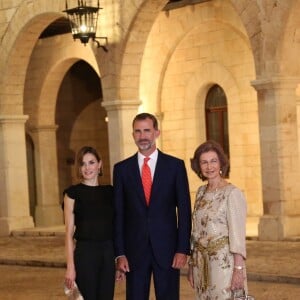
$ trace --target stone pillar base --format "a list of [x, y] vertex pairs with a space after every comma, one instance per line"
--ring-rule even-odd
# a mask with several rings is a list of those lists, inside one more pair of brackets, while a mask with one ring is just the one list
[[258, 228], [259, 238], [261, 240], [276, 241], [285, 239], [291, 237], [300, 236], [300, 216], [278, 216], [266, 215], [261, 217]]
[[42, 227], [52, 226], [61, 225], [63, 224], [63, 212], [62, 208], [58, 205], [52, 205], [50, 206], [36, 206], [35, 213], [35, 222], [37, 227], [41, 226]]
[[12, 231], [15, 230], [27, 228], [34, 228], [34, 225], [33, 220], [31, 216], [25, 216], [21, 217], [1, 217], [0, 220], [0, 236], [9, 236]]

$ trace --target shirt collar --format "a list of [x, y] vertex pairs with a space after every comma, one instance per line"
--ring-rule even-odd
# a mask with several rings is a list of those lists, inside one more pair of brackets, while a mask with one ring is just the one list
[[[156, 148], [155, 151], [149, 156], [148, 157], [150, 157], [150, 159], [156, 162], [158, 155], [158, 151]], [[146, 156], [145, 156], [139, 152], [138, 153], [138, 160], [139, 162], [143, 162], [145, 157], [146, 157]]]

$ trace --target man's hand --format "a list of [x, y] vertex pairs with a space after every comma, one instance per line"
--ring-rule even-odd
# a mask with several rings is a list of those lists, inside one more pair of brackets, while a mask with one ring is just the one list
[[125, 279], [126, 275], [123, 271], [117, 270], [116, 269], [115, 280], [118, 281], [123, 281]]
[[185, 254], [180, 253], [176, 253], [174, 257], [172, 267], [176, 269], [179, 269], [184, 267], [187, 261], [187, 255]]
[[116, 259], [116, 270], [119, 271], [124, 272], [122, 273], [130, 272], [128, 261], [126, 257], [127, 256], [121, 256]]

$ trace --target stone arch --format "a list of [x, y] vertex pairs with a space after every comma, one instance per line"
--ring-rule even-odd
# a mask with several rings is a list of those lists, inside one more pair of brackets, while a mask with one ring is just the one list
[[[155, 27], [154, 25], [147, 41], [141, 68], [141, 73], [140, 86], [144, 89], [140, 91], [140, 97], [146, 105], [146, 109], [157, 112], [159, 114], [161, 113], [160, 104], [160, 97], [161, 89], [166, 70], [176, 48], [193, 30], [197, 29], [205, 35], [207, 35], [206, 28], [211, 26], [215, 28], [219, 26], [224, 26], [229, 28], [243, 40], [247, 44], [249, 44], [247, 34], [241, 21], [229, 1], [223, 1], [222, 5], [215, 5], [214, 2], [209, 2], [193, 9], [189, 6], [180, 9], [179, 17], [172, 19], [172, 34], [166, 30], [163, 34], [163, 41], [159, 44], [155, 41], [162, 31], [161, 27], [166, 28], [168, 25], [168, 14], [161, 15], [158, 21], [159, 25]], [[224, 16], [231, 16], [223, 19], [213, 17], [222, 11]], [[151, 68], [147, 67], [150, 59], [154, 60], [150, 62]]]
[[[281, 39], [279, 44], [277, 44], [276, 60], [278, 63], [278, 69], [277, 71], [279, 76], [298, 77], [299, 79], [300, 73], [300, 63], [299, 59], [300, 43], [300, 22], [299, 18], [300, 10], [300, 3], [297, 1], [293, 1], [293, 3], [286, 12], [285, 21], [282, 25]], [[296, 91], [296, 85], [295, 88]]]
[[[279, 64], [276, 60], [278, 46], [282, 41], [282, 37], [283, 31], [293, 4], [297, 1], [287, 0], [283, 2], [277, 1], [263, 1], [241, 0], [231, 0], [231, 1], [239, 15], [245, 27], [249, 37], [255, 61], [257, 77], [267, 76], [279, 72]], [[295, 14], [295, 18], [297, 18], [297, 14]]]
[[[127, 34], [124, 39], [123, 45], [124, 49], [124, 54], [121, 59], [119, 84], [120, 90], [115, 99], [139, 99], [139, 83], [140, 67], [142, 60], [143, 53], [151, 27], [159, 13], [167, 2], [163, 0], [150, 0], [143, 2], [140, 6], [136, 8], [136, 15], [132, 18], [132, 22], [125, 27]], [[245, 27], [251, 46], [255, 60], [255, 65], [258, 76], [262, 73], [265, 68], [264, 61], [262, 54], [264, 50], [262, 41], [264, 37], [263, 24], [269, 17], [268, 15], [271, 8], [259, 6], [259, 4], [251, 0], [230, 0], [227, 2], [232, 4]], [[220, 7], [224, 1], [207, 2], [216, 8]], [[274, 34], [280, 36], [280, 32], [274, 29]], [[178, 32], [174, 29], [174, 35], [177, 36]], [[180, 34], [180, 26], [176, 27]], [[266, 41], [269, 45], [274, 44]], [[140, 29], [142, 23], [142, 32]], [[286, 4], [285, 8], [290, 4]], [[256, 17], [261, 15], [261, 18]], [[271, 53], [270, 58], [273, 57]]]
[[[204, 111], [206, 95], [211, 86], [217, 84], [222, 87], [226, 95], [229, 115], [231, 114], [230, 108], [240, 97], [237, 82], [230, 72], [223, 66], [217, 63], [213, 62], [204, 65], [191, 77], [186, 85], [185, 92], [185, 99], [195, 99], [189, 103], [189, 106], [185, 106], [185, 114], [191, 116], [192, 122], [188, 122], [187, 126], [187, 130], [192, 130], [194, 127], [193, 131], [195, 135], [193, 140], [198, 141], [202, 141], [206, 139], [205, 134], [205, 130], [194, 130], [197, 128], [205, 128], [205, 116]], [[233, 131], [234, 124], [229, 124], [229, 131]], [[238, 139], [238, 136], [232, 138], [234, 144], [234, 139]], [[202, 77], [204, 73], [206, 77]], [[232, 141], [231, 136], [229, 141]]]
[[[88, 46], [84, 46], [77, 42], [75, 43], [65, 35], [64, 35], [40, 41], [35, 47], [31, 56], [31, 63], [29, 64], [25, 86], [24, 105], [24, 112], [30, 116], [27, 127], [44, 126], [55, 123], [55, 109], [57, 93], [62, 80], [68, 69], [75, 63], [80, 60], [83, 60], [93, 68], [100, 78], [100, 73], [96, 59], [92, 49]], [[26, 93], [30, 92], [30, 98]], [[30, 89], [25, 88], [28, 85]], [[40, 64], [41, 60], [44, 64]]]
[[[100, 78], [100, 73], [95, 56], [90, 46], [83, 46], [81, 43], [72, 41], [71, 35], [62, 35], [41, 40], [37, 43], [32, 52], [27, 70], [24, 92], [24, 113], [29, 117], [26, 125], [27, 133], [31, 135], [33, 141], [35, 146], [35, 165], [37, 185], [37, 204], [35, 218], [37, 225], [48, 225], [47, 220], [48, 213], [44, 212], [49, 196], [54, 199], [57, 199], [57, 204], [61, 199], [61, 190], [65, 183], [60, 181], [59, 174], [66, 170], [62, 168], [57, 169], [57, 163], [61, 163], [61, 156], [57, 156], [57, 153], [62, 153], [61, 149], [57, 151], [58, 147], [57, 142], [57, 126], [55, 118], [58, 95], [64, 77], [72, 65], [81, 60], [85, 61], [94, 71]], [[51, 192], [47, 186], [49, 183], [45, 176], [45, 169], [51, 176]], [[50, 161], [50, 165], [46, 164]]]
[[[238, 15], [229, 1], [223, 1], [220, 6], [216, 6], [213, 1], [192, 9], [188, 6], [181, 9], [172, 23], [173, 32], [163, 32], [168, 26], [168, 17], [162, 12], [156, 20], [148, 37], [142, 64], [140, 87], [140, 98], [148, 105], [145, 109], [159, 114], [163, 117], [161, 140], [161, 145], [163, 149], [185, 159], [187, 165], [192, 152], [200, 141], [205, 139], [205, 132], [194, 128], [205, 128], [205, 123], [195, 125], [195, 122], [204, 122], [202, 116], [196, 116], [196, 111], [201, 102], [192, 103], [197, 99], [204, 99], [208, 88], [214, 83], [220, 84], [226, 93], [230, 115], [231, 133], [241, 119], [240, 115], [247, 116], [249, 108], [252, 119], [251, 127], [253, 131], [250, 135], [246, 130], [247, 124], [240, 125], [241, 130], [230, 140], [231, 147], [235, 149], [232, 154], [232, 163], [235, 167], [231, 173], [232, 180], [239, 186], [245, 190], [249, 199], [249, 212], [252, 233], [257, 234], [257, 222], [262, 210], [260, 172], [257, 107], [256, 96], [254, 91], [250, 85], [250, 81], [255, 77], [255, 69], [253, 55], [245, 28]], [[226, 46], [231, 47], [230, 39], [236, 41], [234, 45], [235, 57], [219, 53], [212, 57], [208, 55], [213, 48], [201, 48], [202, 54], [197, 50], [206, 43], [206, 38], [211, 32], [216, 33], [214, 40], [218, 41], [217, 36], [229, 36]], [[250, 160], [255, 161], [257, 165], [243, 170], [243, 175], [239, 177], [239, 170], [243, 165], [249, 165]], [[252, 189], [247, 188], [251, 185], [251, 174], [258, 174], [257, 181]], [[254, 148], [255, 159], [251, 158], [247, 152], [247, 148]], [[217, 61], [214, 63], [208, 63], [202, 58], [208, 56], [207, 61]], [[189, 91], [190, 87], [196, 88], [193, 94]], [[211, 82], [206, 82], [207, 77], [211, 78]], [[213, 44], [211, 36], [208, 40]], [[177, 12], [172, 12], [173, 17]], [[253, 133], [253, 141], [250, 141]], [[218, 30], [222, 31], [217, 35]], [[199, 184], [198, 179], [195, 184]], [[197, 190], [192, 188], [192, 192]]]
[[[227, 101], [230, 150], [231, 155], [230, 162], [231, 168], [229, 180], [241, 188], [245, 193], [248, 204], [247, 235], [256, 237], [259, 218], [262, 214], [263, 207], [262, 203], [260, 165], [259, 156], [249, 158], [247, 155], [247, 148], [242, 145], [245, 138], [245, 132], [236, 130], [238, 125], [245, 126], [240, 119], [246, 119], [247, 112], [242, 108], [243, 104], [243, 96], [239, 90], [239, 84], [228, 69], [217, 63], [207, 63], [192, 76], [187, 83], [185, 89], [185, 99], [193, 99], [185, 109], [184, 114], [186, 117], [184, 126], [189, 135], [186, 143], [191, 149], [195, 149], [200, 143], [206, 139], [205, 132], [205, 111], [204, 109], [206, 96], [209, 89], [212, 85], [217, 84], [222, 87], [226, 95]], [[190, 184], [192, 193], [195, 193], [199, 184], [199, 179], [193, 174], [189, 174]], [[255, 147], [259, 153], [259, 141], [257, 140], [255, 146], [249, 143], [250, 149]], [[255, 165], [250, 166], [249, 159], [256, 160]], [[257, 181], [253, 183], [253, 174], [257, 174]], [[245, 169], [241, 166], [249, 166]], [[258, 132], [258, 123], [256, 125]], [[255, 103], [253, 103], [254, 108], [255, 110]], [[245, 116], [241, 118], [241, 114]], [[247, 188], [251, 186], [250, 190]]]
[[[24, 132], [24, 127], [34, 143], [36, 174], [38, 189], [37, 193], [38, 203], [35, 220], [37, 225], [45, 226], [61, 224], [62, 218], [58, 200], [56, 168], [55, 118], [55, 102], [60, 83], [67, 69], [78, 60], [85, 58], [100, 77], [98, 65], [94, 54], [90, 46], [85, 47], [79, 43], [74, 43], [71, 34], [40, 40], [39, 37], [41, 33], [50, 23], [63, 16], [64, 1], [50, 1], [39, 0], [30, 2], [22, 1], [12, 14], [12, 18], [8, 21], [6, 30], [0, 48], [1, 53], [0, 64], [2, 74], [0, 78], [0, 109], [3, 125], [0, 129], [6, 138], [3, 142], [4, 153], [0, 159], [0, 170], [3, 180], [1, 184], [3, 202], [7, 203], [0, 216], [1, 233], [7, 234], [13, 229], [32, 226], [32, 219], [26, 209], [21, 208], [28, 207], [28, 195], [26, 157], [26, 144]], [[12, 181], [11, 174], [19, 177], [21, 182], [17, 192], [2, 185]], [[39, 53], [39, 49], [44, 48], [52, 49], [52, 56], [44, 57], [40, 60], [35, 60], [37, 65], [31, 64]], [[17, 145], [14, 137], [8, 133], [14, 130], [14, 136], [19, 136]], [[12, 165], [4, 164], [5, 161], [15, 161], [16, 167]], [[25, 86], [30, 82], [30, 94]], [[22, 114], [28, 114], [29, 118], [25, 125], [27, 118]], [[52, 41], [53, 49], [49, 45]], [[45, 176], [46, 172], [52, 176]], [[21, 209], [14, 209], [15, 205]], [[75, 6], [78, 1], [69, 1], [74, 2]], [[19, 45], [23, 46], [21, 52]], [[17, 150], [19, 155], [14, 155]], [[50, 190], [46, 186], [51, 186]], [[22, 197], [18, 196], [22, 192]]]
[[[186, 101], [191, 98], [182, 97], [182, 87], [195, 68], [193, 61], [200, 61], [199, 52], [196, 48], [205, 43], [207, 37], [210, 33], [210, 31], [215, 32], [221, 29], [229, 32], [230, 39], [234, 35], [242, 45], [238, 47], [247, 52], [246, 59], [247, 64], [253, 67], [253, 59], [248, 38], [243, 25], [239, 17], [229, 1], [224, 1], [218, 7], [212, 2], [204, 3], [197, 7], [188, 6], [180, 9], [180, 12], [172, 12], [173, 17], [172, 22], [172, 32], [165, 30], [168, 26], [169, 17], [167, 14], [161, 13], [156, 22], [153, 26], [146, 45], [142, 67], [140, 85], [140, 96], [143, 101], [145, 109], [156, 113], [164, 117], [164, 126], [167, 119], [164, 109], [161, 106], [164, 86], [170, 90], [173, 82], [176, 82], [179, 92], [174, 95], [169, 95], [170, 98], [180, 96], [186, 100], [185, 105], [188, 106], [192, 103]], [[179, 61], [178, 65], [181, 63], [184, 72], [174, 75], [172, 81], [165, 82], [166, 73], [172, 60]], [[172, 118], [177, 116], [176, 127], [182, 118], [191, 118], [195, 117], [187, 113], [179, 116], [178, 114], [173, 114]], [[243, 76], [249, 78], [248, 83], [250, 88], [250, 80], [255, 76], [252, 70], [250, 73], [243, 73]], [[195, 32], [197, 32], [198, 36], [197, 41], [188, 43], [187, 42]], [[185, 55], [191, 62], [184, 65]], [[162, 144], [166, 145], [163, 138], [165, 129], [161, 135]], [[203, 55], [208, 55], [211, 49], [206, 49]], [[190, 144], [185, 142], [185, 148], [188, 149]], [[179, 151], [171, 146], [171, 151]], [[185, 49], [190, 46], [189, 54]], [[201, 62], [197, 62], [197, 66], [201, 66]], [[185, 131], [189, 131], [189, 129], [183, 126]], [[177, 105], [176, 109], [181, 108]]]
[[[23, 115], [23, 102], [24, 84], [29, 60], [33, 49], [41, 32], [50, 23], [60, 16], [55, 8], [59, 2], [53, 2], [47, 6], [45, 1], [37, 1], [27, 2], [23, 1], [15, 8], [11, 12], [11, 18], [7, 22], [0, 46], [1, 55], [0, 60], [0, 67], [1, 71], [0, 82], [0, 112], [2, 116], [2, 123], [0, 127], [1, 135], [6, 137], [1, 141], [3, 151], [0, 158], [1, 188], [1, 196], [2, 200], [5, 204], [1, 210], [0, 222], [1, 226], [0, 234], [8, 235], [13, 229], [29, 227], [33, 227], [33, 221], [29, 211], [28, 186], [28, 180], [26, 156], [26, 142], [24, 132], [24, 128], [27, 117]], [[9, 183], [13, 182], [16, 175], [19, 179], [20, 183], [17, 191], [11, 187]], [[58, 207], [51, 206], [49, 209], [58, 212]], [[37, 13], [41, 17], [35, 18]], [[50, 213], [49, 218], [53, 217]], [[51, 5], [54, 9], [51, 11]], [[19, 49], [21, 44], [22, 50]], [[52, 219], [56, 222], [56, 218]]]
[[300, 24], [299, 20], [300, 8], [300, 4], [298, 1], [294, 1], [293, 5], [290, 10], [289, 15], [285, 27], [282, 38], [282, 42], [278, 48], [277, 55], [277, 60], [279, 63], [279, 76], [283, 76], [293, 78], [295, 92], [295, 98], [297, 125], [297, 133], [298, 139], [297, 143], [299, 156], [300, 154], [300, 63], [299, 59], [300, 45]]
[[126, 26], [128, 26], [123, 44], [124, 48], [122, 52], [123, 56], [121, 58], [119, 85], [119, 92], [115, 99], [139, 99], [139, 87], [140, 67], [148, 35], [157, 16], [161, 11], [163, 7], [167, 4], [168, 0], [148, 0], [143, 2], [140, 6], [136, 8], [136, 13], [131, 22]]
[[[0, 47], [1, 54], [0, 67], [2, 71], [2, 75], [0, 81], [0, 109], [2, 114], [23, 114], [23, 93], [26, 71], [32, 51], [42, 30], [57, 18], [62, 17], [63, 1], [52, 1], [38, 0], [27, 3], [24, 0], [14, 13], [8, 25]], [[20, 54], [19, 44], [23, 48]]]

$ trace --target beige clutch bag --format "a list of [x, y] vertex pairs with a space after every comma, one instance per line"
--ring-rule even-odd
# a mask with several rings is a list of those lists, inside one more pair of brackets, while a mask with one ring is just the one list
[[84, 300], [83, 296], [81, 294], [76, 283], [74, 281], [74, 285], [72, 289], [69, 289], [65, 284], [64, 287], [64, 292], [66, 296], [67, 296], [69, 300]]

